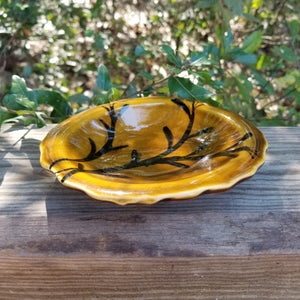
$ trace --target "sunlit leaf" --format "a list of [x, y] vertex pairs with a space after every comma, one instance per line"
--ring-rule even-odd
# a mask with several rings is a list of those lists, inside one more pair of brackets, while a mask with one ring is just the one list
[[61, 121], [62, 120], [69, 116], [71, 112], [71, 109], [69, 104], [66, 100], [60, 93], [53, 91], [44, 90], [40, 89], [41, 90], [33, 90], [29, 92], [29, 98], [33, 100], [35, 101], [33, 102], [40, 104], [49, 105], [53, 107], [53, 110], [52, 115], [56, 117], [59, 117]]
[[5, 120], [4, 123], [10, 123], [23, 124], [21, 125], [27, 126], [31, 124], [36, 124], [36, 115], [35, 117], [34, 113], [30, 113], [21, 115]]
[[27, 97], [27, 89], [26, 84], [24, 79], [16, 75], [13, 75], [12, 78], [12, 82], [11, 91], [15, 94], [21, 95]]
[[189, 79], [178, 77], [170, 77], [168, 81], [168, 86], [171, 94], [176, 94], [181, 98], [191, 99], [196, 100], [204, 100], [212, 96], [212, 93], [208, 90], [200, 86], [193, 84]]
[[35, 121], [38, 128], [44, 127], [46, 125], [46, 121], [43, 119], [48, 116], [44, 115], [46, 114], [42, 112], [35, 112]]
[[181, 67], [181, 62], [180, 58], [175, 55], [174, 51], [170, 46], [166, 45], [161, 45], [162, 52], [166, 53], [168, 55], [168, 59], [174, 64], [178, 67]]
[[252, 8], [257, 9], [261, 6], [262, 6], [264, 1], [262, 0], [253, 0], [252, 3]]
[[109, 89], [108, 92], [109, 101], [115, 101], [119, 99], [121, 95], [121, 92], [117, 89], [113, 87]]
[[203, 84], [210, 83], [211, 81], [211, 76], [209, 72], [207, 71], [193, 71], [189, 70], [188, 72], [196, 78]]
[[12, 110], [34, 110], [36, 107], [35, 102], [31, 101], [25, 96], [21, 94], [8, 94], [4, 97], [3, 102], [3, 104], [8, 108]]
[[190, 64], [190, 66], [198, 66], [198, 67], [203, 65], [207, 65], [211, 64], [211, 62], [208, 57], [208, 56], [203, 53], [204, 52], [195, 51], [191, 53]]
[[255, 52], [260, 46], [262, 41], [262, 32], [263, 31], [259, 30], [254, 32], [249, 36], [247, 37], [242, 46], [242, 48], [246, 53], [251, 54]]
[[16, 114], [11, 112], [12, 111], [9, 111], [6, 107], [0, 106], [0, 126], [1, 128], [1, 124], [6, 120], [16, 116]]

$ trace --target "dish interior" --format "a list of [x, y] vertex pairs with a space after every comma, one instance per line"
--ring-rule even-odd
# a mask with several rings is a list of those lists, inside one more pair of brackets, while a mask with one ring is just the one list
[[78, 173], [85, 173], [101, 177], [105, 176], [107, 180], [146, 182], [187, 178], [197, 171], [197, 175], [207, 173], [220, 168], [233, 158], [237, 156], [245, 156], [245, 161], [254, 156], [252, 134], [247, 128], [246, 124], [237, 125], [237, 121], [220, 111], [211, 109], [211, 107], [200, 102], [186, 101], [175, 99], [168, 101], [153, 100], [146, 103], [138, 101], [129, 104], [121, 101], [92, 109], [86, 118], [77, 116], [71, 118], [73, 122], [72, 126], [66, 125], [58, 132], [68, 138], [56, 145], [57, 149], [52, 154], [52, 163], [49, 169], [55, 169], [60, 176], [62, 182]]

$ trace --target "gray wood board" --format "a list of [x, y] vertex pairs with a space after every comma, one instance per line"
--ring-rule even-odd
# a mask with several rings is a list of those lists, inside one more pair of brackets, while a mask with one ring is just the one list
[[217, 194], [203, 194], [193, 199], [181, 201], [163, 201], [151, 206], [141, 205], [118, 206], [114, 204], [91, 199], [82, 192], [65, 187], [56, 180], [54, 175], [39, 166], [39, 143], [52, 126], [40, 129], [14, 128], [4, 125], [0, 136], [0, 254], [42, 256], [40, 255], [70, 257], [82, 255], [108, 257], [202, 257], [210, 255], [286, 254], [300, 254], [300, 128], [261, 128], [269, 144], [265, 163], [253, 177], [238, 184], [228, 192]]

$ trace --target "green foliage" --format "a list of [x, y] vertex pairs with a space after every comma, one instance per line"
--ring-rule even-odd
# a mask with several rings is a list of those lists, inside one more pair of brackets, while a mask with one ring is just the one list
[[[70, 116], [71, 110], [67, 100], [60, 94], [54, 91], [40, 90], [31, 90], [27, 88], [24, 79], [21, 78], [15, 75], [12, 79], [12, 83], [11, 92], [4, 97], [1, 115], [1, 123], [4, 122], [13, 122], [17, 123], [22, 122], [24, 125], [35, 124], [39, 127], [46, 125], [47, 118], [58, 122], [63, 120]], [[47, 110], [39, 110], [40, 105], [48, 106], [51, 108], [49, 113], [47, 114]]]
[[166, 0], [155, 2], [140, 0], [137, 7], [134, 3], [109, 2], [98, 0], [83, 4], [79, 1], [2, 0], [0, 7], [0, 83], [2, 71], [13, 74], [11, 84], [0, 84], [0, 125], [4, 122], [13, 122], [25, 124], [35, 124], [40, 127], [48, 123], [56, 123], [91, 106], [125, 98], [154, 95], [175, 96], [203, 101], [229, 109], [244, 116], [259, 125], [300, 125], [300, 27], [299, 22], [300, 6], [297, 0], [285, 1], [279, 5], [272, 1], [252, 0], [187, 0]]

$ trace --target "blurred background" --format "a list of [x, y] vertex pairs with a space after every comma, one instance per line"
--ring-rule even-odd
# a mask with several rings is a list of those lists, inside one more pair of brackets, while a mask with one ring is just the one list
[[43, 126], [47, 123], [57, 122], [88, 107], [121, 98], [154, 95], [172, 95], [206, 101], [241, 114], [257, 125], [269, 126], [300, 126], [300, 34], [299, 30], [300, 4], [298, 0], [279, 1], [257, 0], [170, 0], [157, 1], [137, 0], [133, 1], [69, 0], [58, 1], [32, 0], [0, 0], [0, 122], [11, 122]]

